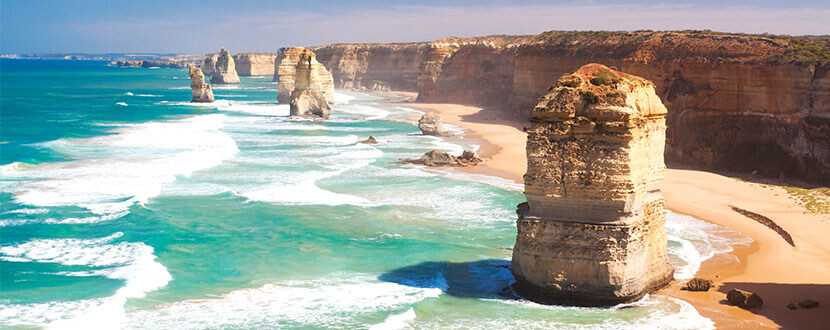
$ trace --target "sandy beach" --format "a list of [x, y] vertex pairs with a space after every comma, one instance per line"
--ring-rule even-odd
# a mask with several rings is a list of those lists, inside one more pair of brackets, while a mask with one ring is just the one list
[[[676, 281], [659, 293], [682, 299], [691, 303], [703, 315], [714, 320], [718, 329], [759, 328], [811, 329], [824, 328], [830, 321], [830, 313], [826, 312], [830, 296], [830, 247], [822, 243], [830, 233], [830, 214], [811, 214], [782, 187], [785, 182], [770, 184], [755, 183], [704, 171], [677, 168], [669, 165], [663, 190], [667, 209], [735, 230], [755, 241], [747, 247], [735, 247], [731, 257], [723, 255], [707, 260], [696, 275], [714, 281], [716, 287], [708, 292], [689, 292], [680, 290], [681, 283]], [[477, 167], [460, 169], [466, 172], [495, 175], [521, 183], [526, 169], [525, 145], [526, 136], [522, 129], [530, 124], [498, 118], [479, 107], [449, 104], [407, 103], [404, 106], [422, 111], [439, 113], [444, 122], [466, 128], [465, 138], [475, 139], [481, 142], [480, 155], [485, 161]], [[726, 293], [734, 287], [758, 293], [764, 300], [763, 307], [747, 310], [725, 304]], [[781, 235], [768, 227], [734, 210], [732, 206], [768, 217], [791, 235], [794, 246], [790, 245]], [[817, 300], [822, 304], [820, 308], [790, 310], [785, 306], [805, 299]], [[415, 93], [397, 92], [395, 94], [414, 98]]]

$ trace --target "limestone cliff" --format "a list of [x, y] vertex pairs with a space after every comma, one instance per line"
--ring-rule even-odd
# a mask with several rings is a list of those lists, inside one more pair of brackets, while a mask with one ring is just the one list
[[191, 80], [192, 98], [192, 102], [214, 102], [214, 95], [209, 84], [205, 83], [205, 78], [200, 68], [198, 68], [190, 65], [189, 72]]
[[332, 76], [325, 66], [320, 63], [316, 60], [316, 54], [310, 50], [302, 47], [290, 48], [286, 48], [280, 49], [274, 60], [274, 65], [275, 69], [274, 80], [278, 82], [277, 86], [278, 90], [277, 99], [279, 103], [289, 103], [292, 92], [295, 88], [296, 70], [303, 54], [307, 54], [309, 52], [313, 55], [311, 73], [315, 78], [320, 87], [325, 93], [326, 100], [330, 105], [334, 105], [334, 85]]
[[656, 94], [654, 85], [645, 79], [619, 72], [598, 64], [588, 64], [569, 75], [564, 76], [542, 96], [533, 111], [527, 145], [528, 168], [525, 177], [525, 195], [528, 202], [519, 206], [517, 224], [518, 234], [512, 262], [512, 271], [517, 281], [517, 292], [532, 300], [544, 303], [563, 303], [581, 305], [610, 305], [638, 299], [647, 293], [668, 284], [673, 276], [673, 269], [668, 260], [666, 235], [664, 230], [665, 214], [661, 189], [665, 168], [663, 159], [667, 111]]
[[241, 53], [233, 55], [236, 70], [239, 76], [273, 76], [275, 73], [275, 68], [274, 61], [276, 57], [276, 54], [268, 53]]
[[240, 81], [235, 67], [235, 63], [233, 58], [225, 48], [222, 48], [219, 54], [207, 54], [203, 59], [200, 67], [203, 73], [210, 79], [210, 83], [215, 84], [238, 84]]
[[476, 38], [449, 38], [427, 43], [392, 44], [339, 44], [314, 48], [323, 64], [330, 68], [339, 87], [352, 88], [369, 80], [388, 81], [392, 89], [417, 91], [421, 102], [450, 102], [485, 106], [486, 110], [514, 118], [529, 118], [534, 103], [558, 77], [591, 62], [600, 62], [653, 81], [657, 92], [668, 109], [666, 160], [707, 168], [749, 172], [758, 170], [762, 175], [799, 177], [830, 185], [830, 55], [830, 42], [816, 38], [726, 34], [706, 31], [658, 32], [648, 31], [626, 32], [572, 32], [552, 31], [533, 36], [496, 36]]
[[[295, 65], [295, 72], [293, 85], [293, 90], [290, 97], [290, 116], [313, 117], [328, 119], [331, 111], [330, 105], [327, 99], [328, 94], [324, 82], [329, 80], [331, 76], [320, 63], [316, 61], [315, 54], [309, 49], [302, 48], [297, 55], [298, 59]], [[320, 67], [325, 73], [321, 72]]]
[[341, 44], [318, 47], [312, 47], [318, 58], [331, 72], [335, 83], [338, 88], [351, 89], [369, 89], [379, 82], [387, 85], [394, 90], [416, 90], [418, 77], [428, 43], [421, 43], [377, 44]]

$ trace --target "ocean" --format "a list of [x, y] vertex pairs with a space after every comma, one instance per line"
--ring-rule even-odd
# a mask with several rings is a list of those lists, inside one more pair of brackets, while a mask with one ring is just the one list
[[[288, 105], [276, 104], [276, 84], [269, 78], [243, 77], [240, 86], [213, 86], [217, 102], [193, 105], [186, 69], [111, 68], [101, 61], [2, 60], [0, 67], [0, 328], [116, 329], [421, 328], [699, 329], [714, 327], [688, 303], [662, 295], [650, 295], [637, 302], [605, 308], [545, 306], [518, 299], [504, 289], [514, 281], [508, 267], [515, 236], [516, 205], [524, 201], [521, 185], [498, 178], [396, 164], [399, 158], [415, 158], [432, 148], [456, 154], [478, 147], [469, 140], [423, 136], [409, 118], [420, 115], [390, 95], [339, 91], [330, 121], [288, 118]], [[691, 278], [703, 260], [751, 241], [733, 231], [669, 211], [666, 227], [670, 254], [678, 279]], [[374, 146], [356, 143], [372, 135], [381, 143]]]

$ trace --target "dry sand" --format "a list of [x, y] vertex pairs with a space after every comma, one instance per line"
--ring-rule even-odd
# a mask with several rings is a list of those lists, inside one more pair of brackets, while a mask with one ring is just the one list
[[[716, 289], [705, 292], [689, 292], [679, 290], [681, 283], [674, 282], [659, 293], [682, 299], [694, 305], [701, 314], [713, 320], [719, 329], [773, 328], [798, 329], [827, 329], [830, 325], [830, 246], [823, 243], [830, 239], [830, 216], [805, 214], [806, 209], [793, 200], [785, 190], [777, 186], [747, 182], [717, 174], [702, 171], [679, 169], [668, 169], [663, 190], [667, 206], [670, 210], [738, 231], [755, 241], [748, 247], [741, 247], [730, 253], [738, 259], [724, 255], [710, 259], [703, 263], [696, 276], [714, 280]], [[439, 113], [444, 122], [466, 128], [465, 138], [477, 139], [482, 144], [480, 155], [485, 161], [477, 167], [461, 169], [466, 172], [494, 175], [522, 183], [522, 177], [526, 170], [525, 144], [526, 136], [522, 129], [530, 123], [507, 120], [496, 117], [478, 107], [450, 104], [408, 103], [404, 106], [424, 111]], [[765, 304], [759, 308], [747, 310], [725, 304], [725, 293], [732, 288], [739, 288], [759, 293]], [[754, 220], [732, 210], [731, 205], [766, 216], [790, 233], [796, 246], [791, 246], [776, 232]], [[820, 308], [789, 310], [784, 306], [809, 298], [821, 302]], [[395, 93], [414, 98], [415, 93]]]

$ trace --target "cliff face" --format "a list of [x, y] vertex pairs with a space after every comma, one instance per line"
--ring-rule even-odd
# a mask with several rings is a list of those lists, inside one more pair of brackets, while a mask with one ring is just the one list
[[525, 194], [528, 202], [519, 206], [518, 234], [512, 262], [512, 271], [517, 281], [516, 291], [532, 300], [544, 303], [563, 303], [581, 305], [609, 305], [638, 299], [647, 293], [668, 284], [672, 280], [673, 269], [668, 261], [666, 236], [664, 228], [665, 212], [660, 191], [664, 175], [665, 108], [656, 94], [652, 83], [644, 79], [619, 72], [598, 64], [589, 64], [562, 78], [541, 98], [533, 111], [527, 145], [528, 169], [525, 178]]
[[167, 68], [188, 68], [189, 66], [194, 64], [193, 62], [184, 60], [124, 60], [120, 61], [113, 61], [107, 64], [110, 66], [128, 67], [145, 68], [150, 68], [154, 67]]
[[317, 55], [318, 60], [322, 63], [331, 71], [335, 84], [338, 88], [351, 89], [373, 88], [376, 84], [385, 85], [394, 90], [416, 90], [418, 77], [427, 47], [427, 43], [402, 43], [400, 44], [341, 44], [311, 48]]
[[707, 168], [750, 172], [756, 170], [762, 175], [798, 177], [830, 185], [830, 63], [798, 60], [803, 49], [795, 39], [779, 37], [723, 34], [707, 32], [554, 32], [532, 36], [464, 38], [448, 38], [429, 43], [332, 45], [317, 48], [324, 64], [332, 70], [339, 87], [349, 88], [368, 79], [389, 81], [393, 89], [417, 91], [421, 102], [451, 102], [483, 106], [504, 116], [529, 118], [535, 102], [557, 78], [587, 63], [599, 62], [653, 81], [668, 110], [667, 160]]
[[303, 48], [294, 48], [286, 57], [286, 59], [297, 57], [297, 61], [295, 65], [293, 84], [293, 89], [290, 95], [290, 113], [292, 116], [328, 118], [330, 114], [331, 110], [329, 99], [331, 98], [333, 104], [333, 92], [329, 93], [331, 76], [320, 63], [316, 61], [315, 55], [311, 50]]
[[274, 61], [276, 57], [276, 54], [266, 53], [241, 53], [233, 55], [233, 57], [235, 64], [235, 68], [239, 76], [273, 76], [275, 73], [275, 68]]
[[209, 84], [205, 83], [205, 78], [200, 68], [199, 68], [190, 65], [189, 72], [191, 80], [192, 98], [192, 102], [214, 102], [214, 95], [211, 88]]
[[200, 66], [203, 73], [208, 76], [211, 84], [238, 84], [240, 81], [236, 69], [234, 59], [230, 55], [228, 51], [222, 48], [219, 54], [208, 54], [204, 57]]

